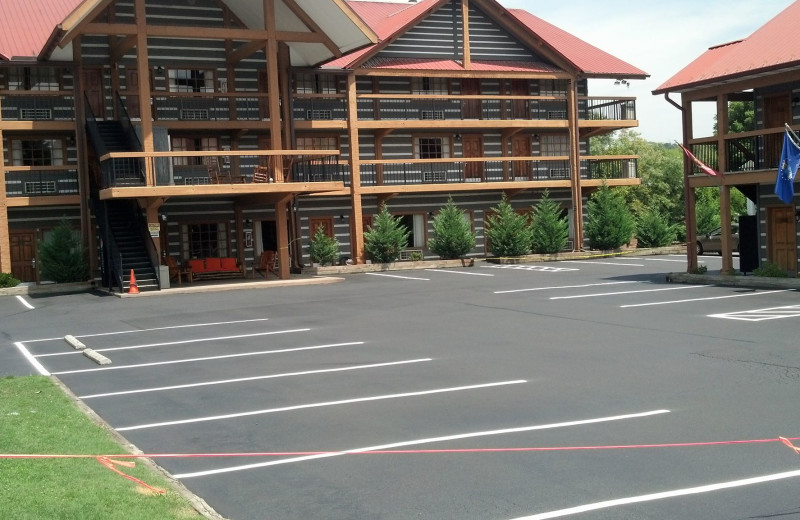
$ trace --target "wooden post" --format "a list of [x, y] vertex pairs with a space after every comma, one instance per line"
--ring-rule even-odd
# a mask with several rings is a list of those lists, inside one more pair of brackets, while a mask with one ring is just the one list
[[[143, 152], [154, 152], [154, 143], [151, 104], [150, 79], [148, 45], [146, 30], [146, 11], [145, 0], [135, 0], [135, 8], [137, 32], [137, 50], [136, 54], [137, 62], [138, 90]], [[147, 186], [156, 186], [155, 175], [152, 161], [145, 161], [145, 177]]]
[[290, 275], [290, 259], [288, 239], [288, 225], [287, 216], [288, 206], [291, 200], [291, 196], [280, 199], [274, 206], [276, 230], [278, 249], [278, 257], [279, 263], [278, 274], [280, 279], [289, 279]]
[[573, 246], [575, 250], [581, 250], [583, 246], [583, 217], [582, 196], [580, 166], [580, 137], [577, 101], [578, 79], [577, 75], [570, 80], [570, 87], [568, 92], [569, 126], [569, 133], [570, 137], [569, 148], [569, 158], [571, 169], [573, 213], [575, 242]]
[[[687, 255], [687, 272], [694, 272], [698, 266], [698, 261], [696, 243], [697, 239], [696, 232], [696, 201], [694, 188], [690, 186], [689, 179], [693, 167], [691, 162], [687, 156], [683, 153], [684, 175], [685, 221], [686, 233]], [[682, 119], [683, 145], [689, 150], [689, 141], [693, 138], [693, 127], [692, 106], [691, 101], [682, 95], [681, 105], [678, 105], [667, 98], [675, 106], [680, 108], [682, 115]]]
[[357, 84], [355, 75], [351, 72], [347, 77], [348, 122], [349, 150], [349, 162], [351, 174], [351, 206], [352, 210], [350, 222], [352, 259], [355, 264], [365, 263], [364, 250], [363, 223], [363, 216], [360, 174], [359, 133], [357, 107]]
[[720, 204], [721, 238], [722, 273], [727, 273], [732, 270], [731, 229], [730, 190], [730, 185], [724, 185], [724, 173], [728, 168], [725, 142], [725, 138], [728, 133], [728, 99], [727, 94], [720, 94], [717, 99], [717, 127], [718, 169], [720, 176]]
[[0, 128], [0, 273], [11, 273], [10, 235], [8, 217], [5, 162], [4, 151], [3, 131]]
[[[91, 251], [95, 250], [92, 246], [94, 233], [92, 231], [89, 206], [88, 202], [90, 193], [88, 154], [88, 141], [84, 124], [76, 124], [75, 137], [77, 156], [78, 191], [81, 195], [80, 200], [80, 215], [81, 235], [83, 247]], [[84, 69], [82, 57], [82, 36], [77, 36], [73, 41], [73, 59], [77, 65], [77, 70], [74, 71], [74, 88], [76, 93], [85, 93], [84, 76]], [[86, 122], [86, 103], [83, 96], [76, 95], [73, 99], [76, 122]], [[98, 268], [98, 258], [93, 254], [88, 259], [91, 274]], [[104, 116], [103, 113], [96, 116]]]
[[469, 11], [468, 0], [461, 0], [462, 20], [462, 27], [463, 39], [462, 43], [463, 53], [463, 67], [468, 70], [471, 69], [471, 55], [469, 29]]
[[[264, 8], [265, 26], [268, 37], [266, 48], [269, 115], [270, 137], [271, 146], [273, 150], [283, 150], [280, 103], [280, 88], [278, 58], [279, 52], [276, 36], [275, 4], [274, 0], [264, 0], [263, 4]], [[283, 182], [283, 156], [277, 155], [272, 158], [272, 176], [275, 182]]]

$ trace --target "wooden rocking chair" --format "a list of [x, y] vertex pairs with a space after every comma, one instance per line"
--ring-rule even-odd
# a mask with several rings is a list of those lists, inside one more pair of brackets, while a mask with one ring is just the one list
[[263, 251], [258, 261], [254, 266], [253, 271], [253, 277], [254, 279], [257, 272], [262, 274], [266, 280], [268, 278], [268, 273], [273, 273], [276, 277], [280, 277], [277, 271], [277, 255], [275, 251], [271, 251]]

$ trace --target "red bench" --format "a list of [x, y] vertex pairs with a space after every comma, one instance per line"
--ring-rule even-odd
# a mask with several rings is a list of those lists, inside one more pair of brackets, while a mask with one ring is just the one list
[[232, 278], [245, 277], [245, 268], [237, 263], [237, 259], [230, 257], [216, 258], [208, 257], [210, 258], [191, 259], [187, 262], [190, 274], [189, 277], [190, 281], [198, 279], [211, 279]]

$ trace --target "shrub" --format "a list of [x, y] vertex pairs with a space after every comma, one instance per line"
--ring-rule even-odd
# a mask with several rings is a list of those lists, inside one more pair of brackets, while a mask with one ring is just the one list
[[706, 274], [708, 269], [706, 265], [704, 264], [699, 264], [698, 266], [690, 270], [690, 274]]
[[549, 198], [549, 191], [545, 190], [542, 197], [532, 210], [532, 249], [534, 253], [549, 254], [557, 253], [563, 250], [567, 242], [569, 234], [569, 224], [567, 218], [562, 216], [559, 204]]
[[77, 235], [73, 230], [66, 218], [63, 218], [57, 227], [53, 229], [49, 239], [39, 243], [39, 259], [42, 279], [48, 280], [58, 283], [79, 282], [86, 281], [89, 277], [89, 271], [84, 251]]
[[470, 223], [463, 212], [450, 197], [446, 204], [434, 218], [433, 223], [434, 238], [428, 240], [428, 248], [443, 259], [456, 259], [462, 257], [473, 249], [475, 245], [475, 234], [472, 230]]
[[485, 233], [488, 240], [491, 254], [499, 257], [524, 255], [530, 253], [533, 236], [528, 216], [516, 213], [504, 193], [498, 207], [492, 208], [495, 213], [487, 216]]
[[591, 197], [587, 205], [588, 215], [587, 222], [585, 226], [585, 234], [592, 249], [608, 250], [617, 248], [624, 244], [630, 242], [635, 226], [634, 220], [628, 208], [622, 195], [617, 193], [604, 183]]
[[340, 245], [337, 239], [328, 236], [325, 232], [324, 226], [319, 225], [310, 241], [309, 252], [312, 262], [318, 263], [322, 265], [328, 264], [333, 265], [336, 261], [339, 254]]
[[789, 275], [775, 263], [770, 262], [758, 268], [754, 269], [753, 274], [756, 276], [766, 277], [785, 278]]
[[375, 218], [371, 227], [364, 234], [366, 252], [372, 260], [378, 263], [387, 263], [396, 261], [399, 257], [401, 251], [407, 247], [408, 239], [410, 232], [406, 227], [401, 224], [401, 218], [393, 218], [384, 202]]
[[639, 217], [636, 228], [636, 234], [638, 241], [638, 247], [646, 248], [659, 247], [663, 247], [671, 244], [676, 235], [676, 231], [674, 227], [669, 225], [665, 219], [655, 210], [649, 210]]
[[0, 273], [0, 288], [5, 288], [18, 286], [21, 280], [16, 279], [12, 274], [8, 273]]

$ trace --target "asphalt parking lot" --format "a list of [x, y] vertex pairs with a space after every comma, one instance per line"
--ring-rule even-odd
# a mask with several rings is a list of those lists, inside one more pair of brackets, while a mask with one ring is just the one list
[[[679, 518], [734, 519], [800, 516], [797, 494], [800, 457], [776, 438], [800, 438], [798, 415], [800, 295], [796, 291], [665, 284], [665, 272], [686, 270], [684, 257], [663, 256], [516, 265], [479, 264], [471, 268], [348, 275], [337, 284], [125, 299], [89, 294], [28, 299], [0, 298], [3, 339], [0, 374], [45, 372], [56, 376], [99, 415], [145, 453], [176, 453], [194, 456], [155, 460], [225, 517], [233, 519], [674, 519]], [[71, 349], [62, 338], [67, 333], [113, 361], [100, 367]], [[703, 262], [718, 270], [719, 258], [703, 257]]]

